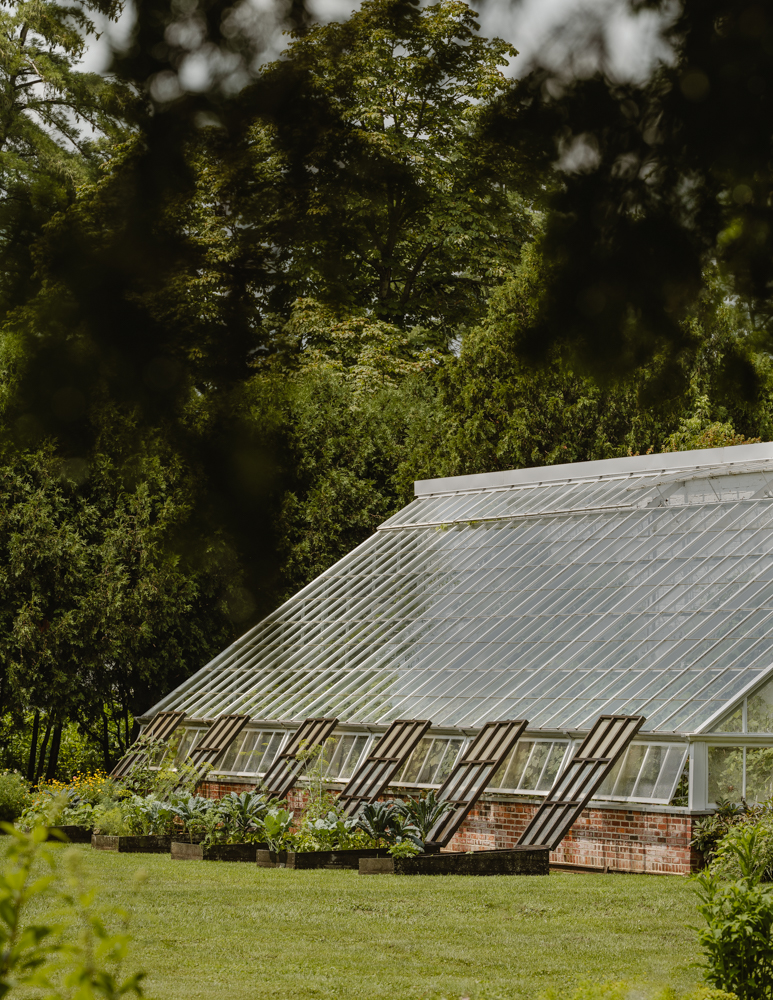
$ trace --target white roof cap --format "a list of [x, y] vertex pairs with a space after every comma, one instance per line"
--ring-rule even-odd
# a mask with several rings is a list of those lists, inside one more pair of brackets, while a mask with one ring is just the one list
[[737, 446], [668, 453], [651, 454], [587, 462], [572, 463], [417, 481], [413, 484], [415, 496], [471, 491], [554, 482], [567, 482], [591, 479], [684, 470], [738, 466], [738, 472], [747, 471], [741, 467], [751, 463], [773, 462], [773, 441]]

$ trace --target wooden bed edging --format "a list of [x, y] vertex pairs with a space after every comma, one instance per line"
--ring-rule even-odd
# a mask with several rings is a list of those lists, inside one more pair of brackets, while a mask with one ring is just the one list
[[55, 832], [63, 833], [71, 843], [90, 843], [92, 835], [91, 828], [71, 825], [49, 827], [47, 839], [53, 841], [60, 840], [55, 836]]
[[256, 852], [267, 845], [251, 843], [229, 844], [218, 844], [207, 846], [176, 841], [171, 842], [171, 857], [175, 860], [203, 860], [241, 862], [249, 862], [254, 863], [256, 859]]
[[549, 850], [545, 848], [516, 848], [499, 850], [471, 852], [446, 852], [417, 855], [411, 858], [362, 859], [359, 868], [360, 874], [447, 875], [549, 875]]
[[102, 835], [94, 834], [91, 838], [91, 845], [93, 849], [121, 853], [170, 853], [172, 837], [160, 835], [146, 835], [128, 836]]
[[358, 870], [360, 860], [364, 858], [389, 858], [388, 848], [376, 848], [374, 849], [359, 849], [304, 852], [287, 852], [286, 867], [298, 870], [303, 869], [349, 869]]
[[287, 863], [288, 851], [282, 851], [278, 853], [268, 850], [266, 845], [258, 845], [259, 848], [256, 853], [255, 861], [258, 867], [265, 867], [269, 868], [280, 867], [287, 867]]

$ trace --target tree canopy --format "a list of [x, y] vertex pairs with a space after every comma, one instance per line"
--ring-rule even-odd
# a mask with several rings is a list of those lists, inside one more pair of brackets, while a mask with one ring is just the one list
[[50, 733], [49, 767], [65, 724], [74, 721], [100, 746], [104, 762], [130, 738], [132, 718], [249, 624], [353, 548], [410, 496], [413, 479], [771, 438], [769, 145], [771, 21], [739, 0], [685, 1], [662, 30], [674, 56], [641, 82], [616, 80], [601, 57], [593, 73], [539, 64], [517, 82], [507, 75], [512, 45], [480, 36], [476, 13], [462, 0], [368, 0], [344, 23], [313, 25], [301, 0], [287, 7], [288, 46], [278, 59], [266, 62], [270, 29], [227, 0], [136, 0], [136, 28], [105, 76], [83, 73], [78, 61], [97, 17], [115, 18], [121, 7], [106, 0], [63, 6], [49, 0], [19, 0], [4, 8], [0, 68], [0, 485], [0, 715], [31, 721], [29, 765], [37, 775]]

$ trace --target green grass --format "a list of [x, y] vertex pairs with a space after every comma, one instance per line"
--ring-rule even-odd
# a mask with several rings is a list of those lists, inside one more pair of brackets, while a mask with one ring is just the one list
[[128, 970], [140, 966], [147, 970], [146, 994], [157, 1000], [304, 1000], [318, 997], [339, 1000], [402, 1000], [406, 998], [537, 998], [551, 988], [566, 996], [579, 981], [625, 980], [648, 993], [669, 984], [680, 992], [701, 981], [695, 932], [686, 925], [698, 923], [690, 884], [678, 877], [554, 873], [547, 877], [436, 877], [360, 876], [355, 872], [270, 870], [247, 864], [172, 861], [168, 856], [107, 854], [80, 847], [86, 879], [98, 888], [102, 902], [129, 908], [134, 941]]

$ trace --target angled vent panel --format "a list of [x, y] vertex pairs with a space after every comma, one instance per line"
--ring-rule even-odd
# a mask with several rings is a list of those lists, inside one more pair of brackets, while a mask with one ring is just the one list
[[430, 720], [395, 720], [377, 742], [362, 765], [352, 777], [338, 798], [347, 815], [354, 815], [362, 802], [372, 802], [380, 795], [409, 757], [431, 725]]
[[545, 846], [555, 851], [645, 721], [644, 716], [604, 715], [600, 716], [570, 762], [556, 781], [519, 840], [517, 846]]
[[438, 792], [438, 799], [452, 802], [453, 808], [440, 818], [427, 835], [427, 843], [444, 846], [449, 842], [482, 793], [488, 785], [491, 779], [526, 729], [527, 720], [505, 720], [487, 723], [477, 735]]
[[231, 743], [244, 727], [249, 719], [249, 715], [237, 714], [219, 716], [203, 737], [201, 744], [195, 747], [190, 756], [193, 763], [200, 765], [207, 764], [214, 768]]
[[304, 766], [295, 759], [303, 743], [307, 748], [321, 745], [332, 733], [338, 722], [338, 718], [310, 718], [305, 720], [293, 734], [284, 749], [277, 756], [263, 778], [263, 786], [270, 795], [279, 798], [284, 798], [295, 783]]
[[[140, 738], [151, 738], [155, 740], [167, 740], [185, 717], [185, 712], [167, 712], [157, 713], [142, 733]], [[138, 763], [143, 763], [147, 758], [147, 753], [141, 748], [136, 751], [129, 751], [116, 765], [111, 773], [111, 777], [125, 777]]]

